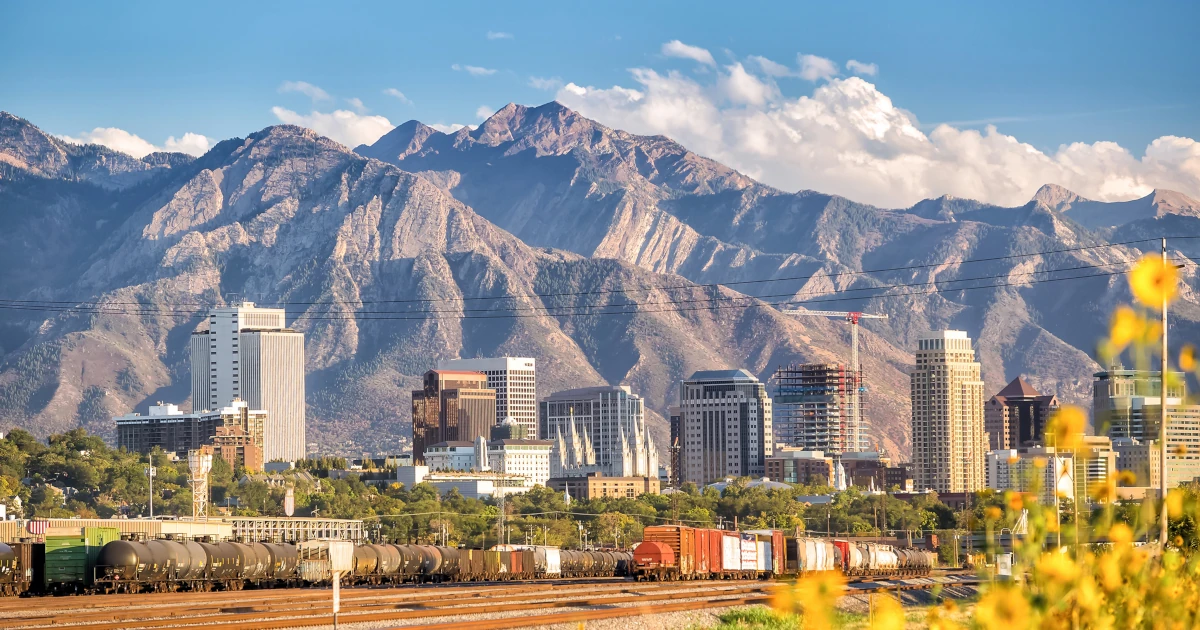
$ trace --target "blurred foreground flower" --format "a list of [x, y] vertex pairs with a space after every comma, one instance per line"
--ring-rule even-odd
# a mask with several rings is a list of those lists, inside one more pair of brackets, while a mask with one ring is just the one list
[[1142, 304], [1160, 311], [1164, 301], [1170, 302], [1176, 294], [1178, 282], [1178, 273], [1175, 267], [1163, 261], [1161, 257], [1150, 254], [1146, 254], [1129, 274], [1129, 282], [1133, 294]]
[[1082, 409], [1076, 406], [1067, 405], [1062, 407], [1051, 416], [1047, 432], [1050, 445], [1058, 449], [1071, 450], [1078, 448], [1081, 444], [1084, 430], [1086, 426], [1086, 415]]
[[988, 591], [978, 603], [974, 612], [974, 619], [978, 627], [988, 630], [1014, 630], [1031, 627], [1030, 620], [1030, 607], [1024, 595], [1014, 589], [999, 587]]
[[885, 594], [875, 603], [874, 616], [870, 626], [871, 630], [904, 630], [906, 622], [904, 609], [896, 599]]
[[1133, 341], [1142, 335], [1145, 325], [1144, 319], [1128, 306], [1121, 306], [1113, 314], [1110, 324], [1110, 348], [1115, 353], [1119, 353]]
[[1195, 347], [1191, 344], [1186, 344], [1180, 349], [1179, 360], [1179, 367], [1184, 370], [1189, 371], [1194, 371], [1196, 367]]
[[804, 629], [809, 630], [827, 630], [833, 627], [832, 615], [837, 599], [844, 595], [846, 583], [844, 578], [840, 573], [830, 572], [818, 572], [800, 579], [790, 588], [783, 588], [778, 591], [773, 600], [773, 606], [778, 610], [802, 614], [804, 618]]

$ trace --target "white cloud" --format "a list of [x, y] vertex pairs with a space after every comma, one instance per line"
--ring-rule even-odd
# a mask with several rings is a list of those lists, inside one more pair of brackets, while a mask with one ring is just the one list
[[433, 123], [428, 125], [430, 127], [442, 133], [451, 134], [465, 127], [470, 127], [466, 125], [454, 123], [455, 124]]
[[464, 71], [474, 76], [484, 76], [491, 75], [498, 72], [494, 69], [477, 66], [468, 65], [452, 64], [451, 68], [456, 71]]
[[395, 88], [388, 88], [383, 90], [383, 94], [396, 98], [406, 105], [411, 105], [414, 103], [402, 92]]
[[346, 101], [349, 104], [354, 108], [357, 113], [362, 114], [368, 111], [361, 99], [357, 98], [347, 98]]
[[281, 107], [272, 107], [272, 112], [280, 122], [306, 127], [350, 147], [354, 147], [360, 144], [370, 144], [386, 133], [395, 127], [387, 118], [377, 115], [364, 115], [348, 110], [337, 110], [329, 113], [313, 111], [306, 115]]
[[204, 154], [214, 143], [208, 138], [200, 134], [188, 132], [178, 139], [173, 136], [169, 136], [162, 147], [157, 146], [130, 132], [117, 128], [97, 128], [77, 136], [57, 135], [59, 139], [74, 144], [97, 144], [139, 158], [154, 152], [166, 151], [186, 153], [197, 156]]
[[989, 126], [983, 130], [961, 129], [944, 123], [924, 132], [915, 115], [897, 106], [873, 84], [859, 77], [835, 78], [826, 71], [814, 77], [830, 77], [809, 95], [784, 98], [767, 78], [757, 77], [737, 63], [699, 78], [673, 72], [663, 74], [647, 68], [631, 69], [633, 87], [594, 88], [567, 83], [555, 94], [558, 101], [606, 125], [640, 134], [662, 134], [676, 139], [690, 149], [784, 190], [813, 189], [887, 207], [900, 207], [945, 194], [1007, 205], [1025, 204], [1042, 184], [1057, 183], [1093, 199], [1122, 200], [1144, 195], [1157, 186], [1200, 198], [1200, 141], [1167, 135], [1152, 142], [1139, 157], [1113, 142], [1073, 143], [1047, 153]]
[[530, 86], [540, 90], [557, 90], [564, 84], [560, 77], [541, 77], [531, 76], [529, 79], [529, 84]]
[[513, 34], [508, 32], [498, 32], [488, 31], [486, 35], [489, 40], [509, 39], [513, 39]]
[[873, 63], [866, 63], [851, 59], [846, 62], [846, 68], [851, 72], [858, 75], [875, 76], [878, 72], [878, 66]]
[[478, 119], [485, 120], [491, 117], [495, 111], [494, 109], [490, 107], [485, 105], [480, 105], [477, 109], [475, 113]]
[[664, 56], [690, 59], [706, 65], [715, 66], [715, 61], [711, 53], [707, 50], [703, 48], [689, 45], [683, 43], [679, 40], [673, 40], [662, 45], [661, 52]]
[[317, 86], [303, 81], [284, 81], [277, 90], [281, 93], [287, 93], [292, 92], [304, 94], [310, 98], [313, 102], [331, 100], [332, 97], [324, 90]]
[[778, 77], [793, 76], [792, 72], [787, 66], [761, 56], [750, 56], [749, 60], [754, 61], [767, 76]]
[[820, 79], [830, 80], [838, 74], [838, 65], [829, 59], [813, 55], [803, 54], [797, 56], [800, 67], [799, 77], [809, 81], [816, 81]]

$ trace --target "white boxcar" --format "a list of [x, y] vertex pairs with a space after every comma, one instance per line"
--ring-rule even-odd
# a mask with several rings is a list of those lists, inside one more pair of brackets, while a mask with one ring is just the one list
[[721, 532], [721, 567], [724, 572], [735, 572], [740, 570], [741, 566], [741, 538], [736, 534], [728, 532]]
[[760, 572], [768, 572], [772, 570], [772, 545], [770, 541], [760, 541], [756, 541], [756, 570]]

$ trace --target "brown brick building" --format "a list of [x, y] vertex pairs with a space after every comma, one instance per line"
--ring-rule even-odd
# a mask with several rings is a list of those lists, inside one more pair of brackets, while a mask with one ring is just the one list
[[473, 442], [477, 437], [489, 438], [492, 428], [496, 426], [496, 391], [487, 388], [487, 376], [481, 372], [446, 370], [429, 370], [423, 377], [423, 389], [412, 391], [413, 463], [422, 464], [425, 449], [432, 444], [453, 441]]

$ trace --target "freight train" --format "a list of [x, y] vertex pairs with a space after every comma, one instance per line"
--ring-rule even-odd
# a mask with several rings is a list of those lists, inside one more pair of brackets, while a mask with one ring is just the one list
[[[298, 544], [176, 539], [140, 540], [120, 537], [118, 531], [107, 528], [83, 528], [81, 536], [47, 536], [45, 542], [0, 543], [0, 595], [137, 592], [205, 591], [329, 584], [332, 579], [327, 556], [320, 555], [327, 549], [328, 541], [312, 541]], [[383, 584], [525, 580], [584, 577], [628, 577], [633, 555], [626, 551], [578, 551], [539, 546], [501, 545], [485, 550], [426, 545], [367, 544], [354, 546], [351, 571], [340, 578], [345, 584]]]
[[643, 532], [643, 542], [634, 548], [632, 575], [636, 580], [757, 579], [805, 575], [817, 572], [836, 571], [849, 576], [926, 576], [936, 565], [936, 555], [929, 551], [896, 548], [885, 544], [786, 535], [779, 530], [758, 530], [742, 532], [668, 525], [646, 527]]

